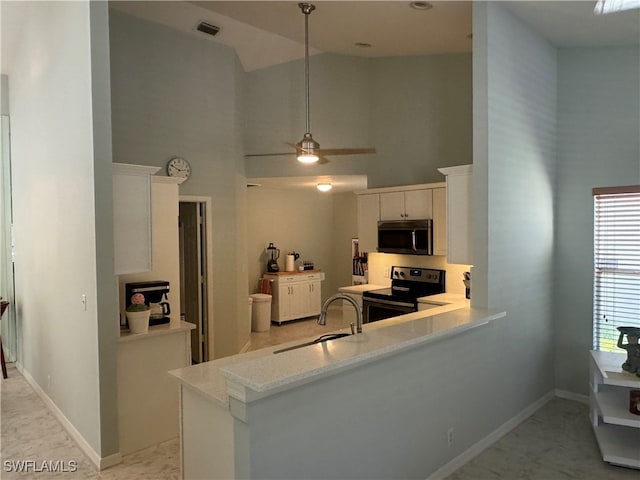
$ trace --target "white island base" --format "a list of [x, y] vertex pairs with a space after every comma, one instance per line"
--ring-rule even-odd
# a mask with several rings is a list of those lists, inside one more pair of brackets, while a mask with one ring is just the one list
[[[361, 334], [278, 354], [272, 353], [286, 344], [169, 372], [180, 380], [182, 461], [183, 478], [187, 480], [199, 478], [423, 478], [443, 465], [442, 456], [452, 457], [459, 450], [449, 449], [442, 440], [451, 426], [462, 420], [458, 412], [469, 407], [468, 393], [481, 380], [474, 368], [479, 366], [479, 359], [465, 358], [459, 354], [499, 334], [490, 322], [506, 315], [502, 312], [465, 308], [452, 311], [451, 305], [367, 325]], [[451, 408], [450, 415], [430, 415], [444, 403]], [[460, 372], [452, 382], [452, 371]], [[432, 455], [434, 449], [443, 449], [440, 453]], [[466, 444], [461, 436], [460, 449]]]

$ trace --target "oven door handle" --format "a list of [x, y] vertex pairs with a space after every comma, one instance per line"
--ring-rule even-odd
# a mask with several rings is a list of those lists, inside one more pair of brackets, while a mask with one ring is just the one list
[[412, 249], [415, 253], [417, 251], [416, 242], [416, 231], [415, 229], [411, 231], [412, 245]]
[[364, 301], [370, 303], [379, 304], [390, 305], [394, 306], [407, 307], [411, 308], [415, 306], [413, 303], [408, 303], [388, 300], [378, 299], [373, 299], [365, 298]]

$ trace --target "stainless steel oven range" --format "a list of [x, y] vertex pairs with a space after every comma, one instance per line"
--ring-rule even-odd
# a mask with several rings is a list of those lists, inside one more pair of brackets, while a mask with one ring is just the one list
[[445, 278], [446, 272], [443, 270], [416, 268], [411, 267], [393, 266], [390, 275], [392, 283], [390, 288], [367, 291], [363, 292], [363, 323], [369, 323], [417, 311], [418, 307], [417, 299], [426, 296], [445, 293]]

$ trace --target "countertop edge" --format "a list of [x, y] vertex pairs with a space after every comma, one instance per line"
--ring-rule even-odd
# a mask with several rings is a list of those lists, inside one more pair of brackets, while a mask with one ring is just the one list
[[117, 343], [124, 343], [143, 340], [159, 336], [174, 334], [191, 330], [195, 328], [195, 325], [187, 322], [181, 321], [179, 326], [173, 328], [168, 324], [159, 325], [150, 327], [147, 333], [140, 333], [132, 334], [128, 332], [122, 333], [120, 337], [117, 339]]
[[[405, 339], [370, 351], [348, 355], [341, 359], [328, 362], [316, 361], [317, 364], [293, 373], [281, 378], [258, 382], [241, 372], [251, 368], [251, 364], [258, 365], [254, 360], [224, 367], [220, 370], [227, 380], [228, 394], [242, 401], [250, 401], [277, 393], [318, 379], [326, 375], [364, 364], [423, 345], [447, 339], [452, 337], [488, 324], [492, 321], [506, 316], [506, 311], [472, 309], [468, 307], [462, 307], [455, 310], [434, 315], [427, 314], [419, 318], [389, 326], [398, 328], [409, 323], [439, 316], [442, 321], [450, 314], [460, 315], [462, 311], [478, 317], [468, 322], [442, 331]], [[376, 335], [376, 330], [371, 330], [360, 335]], [[312, 355], [311, 353], [298, 350], [299, 353]]]

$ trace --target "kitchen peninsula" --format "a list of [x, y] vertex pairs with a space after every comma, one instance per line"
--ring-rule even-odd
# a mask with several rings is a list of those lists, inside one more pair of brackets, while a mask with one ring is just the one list
[[496, 335], [490, 322], [505, 316], [505, 312], [470, 308], [467, 301], [417, 312], [366, 325], [363, 333], [276, 354], [275, 350], [302, 343], [298, 341], [169, 372], [180, 381], [182, 470], [184, 478], [399, 478], [423, 478], [438, 467], [423, 450], [449, 420], [430, 416], [430, 403], [443, 401], [448, 394], [456, 395], [462, 384], [452, 376], [452, 369], [461, 363], [467, 367], [459, 376], [464, 379], [474, 366], [473, 359], [464, 359], [464, 345], [469, 342], [482, 342], [485, 335]]

